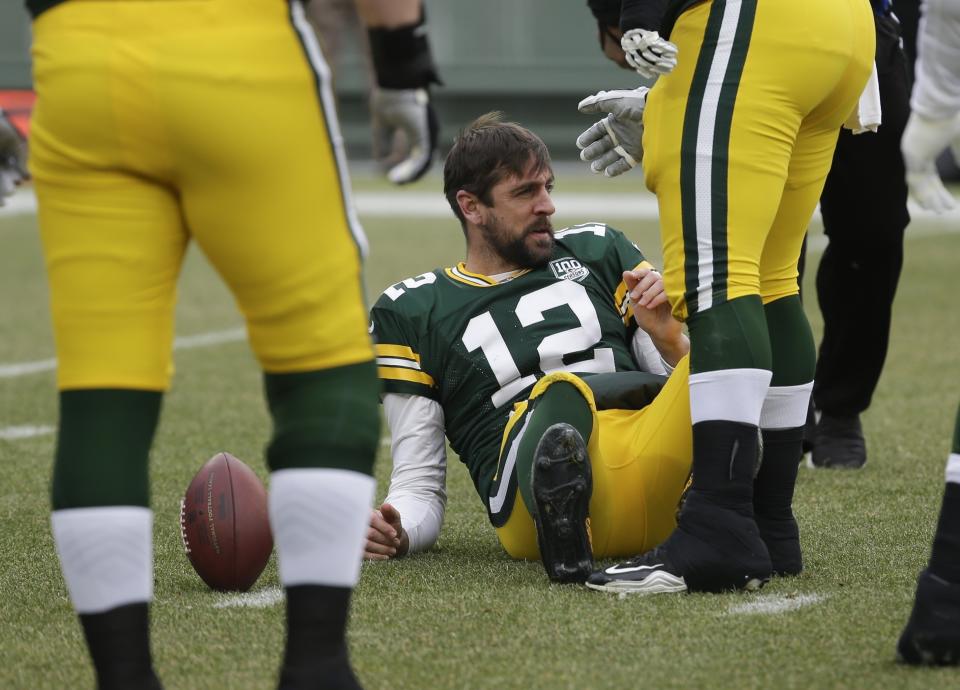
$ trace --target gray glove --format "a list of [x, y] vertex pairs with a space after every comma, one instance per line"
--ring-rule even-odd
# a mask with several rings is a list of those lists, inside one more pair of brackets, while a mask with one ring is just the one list
[[606, 117], [593, 125], [579, 136], [576, 143], [581, 150], [580, 158], [589, 163], [592, 171], [612, 177], [625, 173], [642, 161], [643, 114], [648, 88], [640, 87], [633, 90], [602, 91], [581, 101], [578, 106], [579, 111], [587, 114], [608, 113]]
[[3, 112], [0, 109], [0, 206], [2, 206], [4, 197], [11, 195], [18, 184], [28, 177], [26, 162], [26, 154], [23, 139], [19, 133]]
[[396, 89], [378, 88], [372, 91], [370, 105], [380, 136], [384, 142], [392, 142], [398, 130], [404, 134], [409, 146], [408, 155], [387, 172], [388, 180], [399, 185], [414, 182], [425, 174], [430, 167], [436, 149], [439, 130], [439, 123], [427, 89]]

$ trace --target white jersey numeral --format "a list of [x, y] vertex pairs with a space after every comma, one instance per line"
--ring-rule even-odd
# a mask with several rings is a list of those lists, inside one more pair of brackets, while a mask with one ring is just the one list
[[[564, 356], [589, 349], [601, 341], [602, 333], [596, 310], [583, 286], [573, 281], [563, 280], [523, 296], [518, 302], [515, 312], [522, 326], [526, 327], [543, 321], [545, 311], [565, 305], [570, 307], [581, 326], [549, 335], [543, 339], [537, 349], [540, 356], [540, 370], [545, 374], [560, 371], [587, 373], [615, 372], [614, 354], [612, 348], [596, 348], [591, 359], [569, 364], [563, 362]], [[498, 330], [490, 312], [485, 312], [470, 320], [461, 339], [469, 353], [480, 348], [501, 387], [490, 398], [495, 407], [500, 407], [536, 381], [536, 375], [532, 374], [522, 377], [503, 337]]]
[[435, 282], [437, 278], [436, 273], [428, 272], [415, 277], [406, 279], [401, 282], [386, 289], [383, 293], [393, 301], [395, 301], [405, 293], [404, 289], [400, 287], [402, 285], [409, 289], [414, 289], [421, 286], [431, 284]]
[[495, 407], [500, 407], [526, 388], [536, 383], [536, 376], [532, 374], [521, 378], [520, 373], [489, 311], [487, 311], [471, 319], [466, 328], [461, 339], [469, 353], [480, 348], [501, 388], [492, 395], [491, 399]]

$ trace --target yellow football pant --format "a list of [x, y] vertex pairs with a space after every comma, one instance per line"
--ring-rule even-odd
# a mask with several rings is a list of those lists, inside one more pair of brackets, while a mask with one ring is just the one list
[[[689, 359], [685, 357], [677, 366], [664, 387], [651, 404], [640, 410], [596, 410], [592, 392], [582, 380], [570, 373], [553, 374], [539, 381], [530, 395], [533, 400], [556, 380], [574, 384], [587, 401], [593, 413], [593, 430], [587, 443], [594, 485], [589, 508], [593, 550], [595, 557], [627, 556], [647, 551], [662, 542], [674, 530], [679, 500], [690, 476], [692, 457], [692, 438], [689, 402]], [[510, 516], [505, 525], [496, 530], [502, 545], [512, 558], [539, 559], [539, 553], [535, 524], [518, 490]], [[527, 412], [527, 401], [516, 406], [504, 432], [504, 447], [511, 432]]]
[[695, 5], [680, 15], [669, 38], [678, 46], [678, 67], [669, 75], [660, 77], [648, 95], [643, 142], [646, 184], [658, 197], [664, 257], [664, 281], [676, 317], [681, 318], [734, 298], [759, 294], [765, 303], [797, 293], [797, 263], [804, 235], [830, 167], [839, 129], [854, 109], [873, 62], [875, 37], [872, 14], [868, 0], [806, 0], [802, 2], [766, 2], [758, 0], [716, 0]]
[[372, 360], [359, 268], [366, 241], [352, 211], [328, 73], [298, 4], [272, 0], [191, 0], [136, 2], [68, 1], [42, 14], [34, 23], [33, 61], [37, 102], [32, 126], [31, 167], [36, 184], [41, 234], [49, 280], [61, 389], [104, 388], [164, 389], [169, 385], [177, 279], [188, 240], [194, 239], [231, 289], [245, 318], [252, 347], [266, 372], [285, 373], [328, 368]]

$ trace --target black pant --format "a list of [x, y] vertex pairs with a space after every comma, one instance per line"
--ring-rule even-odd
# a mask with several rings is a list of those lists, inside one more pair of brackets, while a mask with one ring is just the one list
[[883, 121], [877, 133], [854, 135], [848, 130], [842, 130], [821, 198], [821, 211], [828, 242], [817, 271], [817, 294], [824, 321], [824, 332], [818, 355], [813, 393], [814, 406], [830, 414], [848, 416], [858, 414], [868, 408], [886, 357], [893, 301], [903, 262], [903, 234], [910, 219], [906, 206], [907, 195], [900, 141], [909, 113], [910, 83], [907, 60], [899, 44], [899, 26], [892, 18], [877, 17], [877, 62]]

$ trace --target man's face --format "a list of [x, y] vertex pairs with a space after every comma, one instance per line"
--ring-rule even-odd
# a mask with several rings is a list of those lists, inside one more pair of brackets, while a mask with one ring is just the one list
[[554, 177], [551, 169], [545, 169], [536, 174], [531, 170], [520, 176], [511, 175], [498, 182], [491, 190], [491, 206], [479, 205], [483, 219], [478, 225], [482, 237], [490, 251], [500, 257], [504, 263], [515, 268], [538, 268], [544, 266], [550, 259], [554, 245], [553, 229], [550, 218], [556, 210], [550, 196], [553, 186]]

